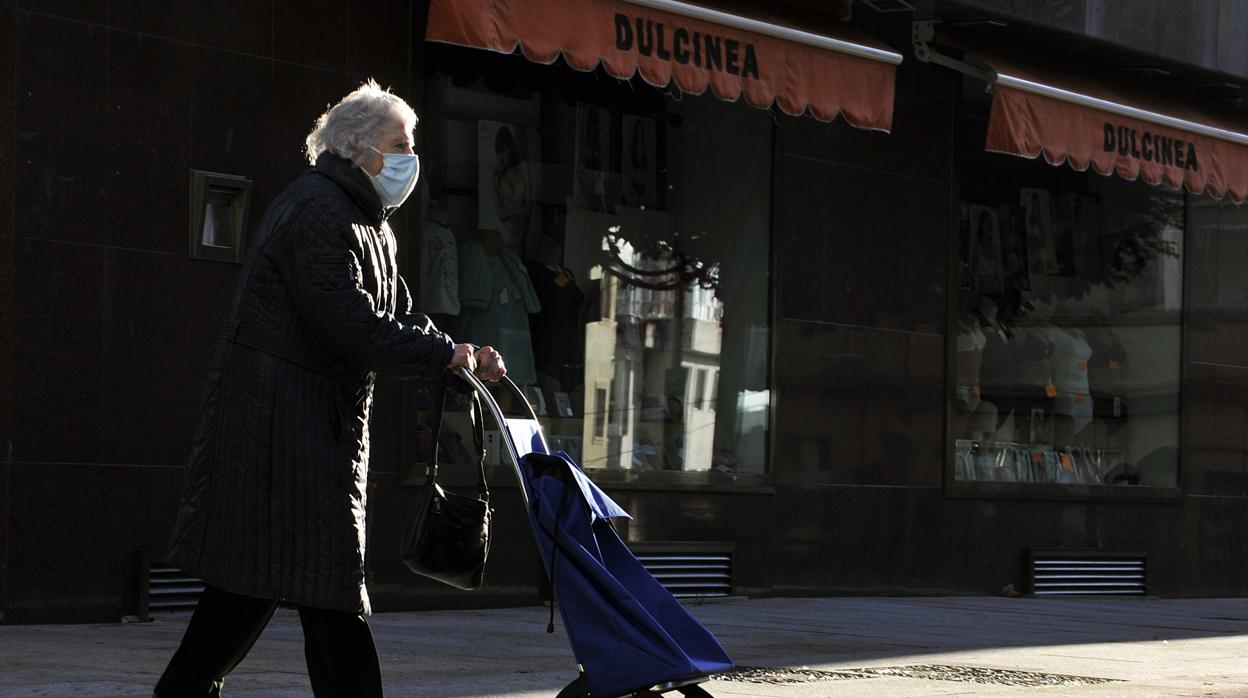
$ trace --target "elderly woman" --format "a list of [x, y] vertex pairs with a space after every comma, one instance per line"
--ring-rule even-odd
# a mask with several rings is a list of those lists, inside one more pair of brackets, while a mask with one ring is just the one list
[[498, 380], [506, 371], [495, 350], [455, 343], [421, 314], [413, 314], [407, 285], [397, 273], [395, 240], [386, 219], [413, 191], [420, 167], [411, 147], [416, 115], [404, 101], [369, 80], [320, 117], [305, 143], [312, 167], [277, 197], [266, 213], [243, 268], [222, 338], [211, 366], [203, 411], [187, 467], [185, 490], [172, 537], [169, 561], [208, 584], [180, 645], [155, 689], [158, 696], [219, 696], [224, 677], [243, 659], [282, 599], [298, 606], [312, 688], [316, 696], [379, 696], [382, 692], [377, 656], [366, 617], [371, 612], [365, 584], [365, 521], [369, 413], [377, 374], [433, 382], [449, 368], [465, 366], [487, 380]]

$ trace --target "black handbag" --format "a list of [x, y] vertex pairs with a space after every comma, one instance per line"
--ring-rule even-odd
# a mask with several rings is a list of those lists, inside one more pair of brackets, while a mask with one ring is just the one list
[[433, 426], [427, 463], [426, 482], [419, 487], [416, 500], [400, 535], [400, 558], [412, 572], [464, 590], [475, 590], [481, 586], [490, 544], [492, 515], [484, 467], [484, 417], [477, 394], [472, 395], [470, 407], [479, 471], [477, 496], [460, 495], [447, 490], [437, 483], [438, 447], [449, 377], [438, 383], [434, 396]]

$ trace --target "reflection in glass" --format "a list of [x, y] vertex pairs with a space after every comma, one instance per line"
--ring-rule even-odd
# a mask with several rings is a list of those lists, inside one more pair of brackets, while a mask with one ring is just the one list
[[955, 323], [954, 476], [959, 480], [1177, 487], [1182, 289], [1181, 251], [1185, 221], [1183, 195], [1159, 188], [1090, 176], [1080, 192], [1023, 185], [1003, 194], [1000, 189], [964, 206], [957, 316]]
[[[771, 177], [773, 114], [742, 104], [725, 103], [711, 95], [670, 97], [639, 83], [604, 86], [572, 72], [541, 68], [514, 82], [532, 87], [501, 94], [479, 72], [455, 73], [455, 49], [444, 48], [438, 76], [430, 81], [425, 130], [431, 160], [444, 164], [429, 171], [431, 211], [444, 209], [444, 221], [422, 220], [422, 235], [432, 240], [436, 222], [457, 242], [452, 274], [459, 307], [455, 335], [466, 342], [500, 344], [489, 332], [494, 322], [468, 323], [474, 317], [506, 306], [530, 332], [503, 349], [513, 378], [532, 391], [530, 401], [547, 406], [541, 418], [548, 441], [588, 469], [615, 470], [605, 477], [680, 482], [730, 482], [739, 474], [765, 474], [769, 407]], [[482, 236], [498, 235], [498, 164], [524, 137], [528, 177], [527, 225], [499, 247], [510, 257], [504, 270], [532, 284], [534, 302], [519, 307], [515, 295], [487, 282], [499, 277], [488, 268], [501, 266]], [[473, 55], [506, 70], [528, 70], [530, 64]]]
[[663, 121], [645, 123], [665, 133], [663, 149], [646, 139], [648, 151], [662, 153], [665, 197], [631, 204], [623, 195], [608, 212], [577, 204], [570, 196], [564, 226], [564, 263], [584, 282], [593, 316], [582, 321], [584, 353], [581, 441], [584, 467], [636, 472], [679, 471], [728, 475], [765, 472], [769, 409], [769, 253], [771, 140], [762, 136], [773, 127], [766, 113], [702, 98], [689, 97], [667, 108], [680, 114], [678, 130], [668, 130]]
[[601, 241], [606, 262], [591, 269], [591, 278], [597, 282], [601, 319], [586, 324], [586, 381], [594, 386], [595, 405], [609, 404], [607, 413], [587, 408], [585, 466], [653, 470], [711, 470], [714, 458], [715, 416], [708, 403], [707, 381], [719, 371], [723, 307], [715, 292], [719, 283], [718, 268], [681, 254], [665, 241], [640, 252], [627, 240], [610, 231]]

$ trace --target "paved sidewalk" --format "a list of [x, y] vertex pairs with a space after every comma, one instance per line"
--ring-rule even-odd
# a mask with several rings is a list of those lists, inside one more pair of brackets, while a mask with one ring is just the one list
[[[760, 669], [703, 684], [718, 698], [749, 696], [779, 698], [954, 696], [1132, 696], [1248, 696], [1248, 600], [1064, 599], [945, 597], [730, 600], [691, 606], [694, 613], [714, 631], [740, 666]], [[492, 610], [378, 614], [372, 618], [389, 696], [496, 696], [512, 698], [550, 698], [574, 675], [574, 661], [563, 630], [545, 634], [546, 613], [541, 607]], [[150, 696], [150, 688], [177, 643], [187, 618], [183, 616], [136, 624], [0, 626], [0, 696]], [[227, 696], [308, 696], [299, 626], [295, 613], [282, 610], [226, 685]]]

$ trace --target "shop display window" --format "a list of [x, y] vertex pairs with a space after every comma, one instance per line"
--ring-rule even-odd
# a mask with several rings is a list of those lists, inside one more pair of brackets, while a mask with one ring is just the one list
[[[550, 443], [602, 478], [724, 483], [765, 473], [769, 408], [769, 280], [773, 117], [769, 112], [705, 95], [687, 95], [555, 65], [535, 65], [522, 58], [446, 46], [430, 47], [420, 134], [426, 186], [418, 237], [420, 270], [417, 304], [458, 340], [497, 346], [542, 422]], [[466, 426], [443, 438], [468, 440]]]
[[1006, 482], [1080, 486], [1177, 488], [1178, 481], [1183, 289], [1181, 256], [1186, 212], [1185, 193], [1001, 155], [985, 154], [963, 172], [962, 222], [957, 250], [952, 419], [954, 481]]

